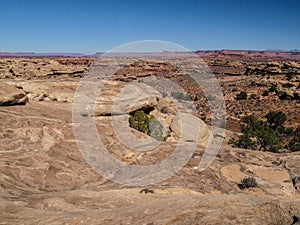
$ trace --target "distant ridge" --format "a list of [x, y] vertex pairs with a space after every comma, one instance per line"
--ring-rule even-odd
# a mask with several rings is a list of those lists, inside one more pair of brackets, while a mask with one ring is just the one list
[[81, 53], [46, 53], [24, 52], [13, 52], [15, 53], [7, 52], [0, 52], [0, 58], [10, 57], [13, 58], [21, 57], [28, 58], [47, 58], [72, 57], [77, 58], [84, 57], [86, 58], [91, 57], [96, 58], [105, 55], [105, 57], [187, 57], [192, 56], [195, 54], [201, 57], [227, 57], [240, 58], [238, 57], [246, 58], [250, 57], [259, 58], [278, 58], [300, 60], [300, 51], [297, 49], [288, 51], [275, 49], [259, 50], [237, 50], [223, 49], [221, 50], [199, 50], [192, 52], [170, 52], [166, 51], [162, 52], [119, 52], [121, 53], [114, 52], [106, 53], [102, 52], [98, 52], [94, 54], [88, 55]]
[[13, 52], [15, 53], [7, 52], [0, 52], [0, 57], [38, 57], [36, 58], [43, 57], [78, 57], [84, 57], [85, 55], [81, 53], [43, 53], [25, 52]]

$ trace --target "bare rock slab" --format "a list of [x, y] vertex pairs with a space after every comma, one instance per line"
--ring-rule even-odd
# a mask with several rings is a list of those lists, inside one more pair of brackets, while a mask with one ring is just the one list
[[19, 89], [16, 87], [15, 86], [6, 84], [0, 83], [0, 106], [7, 106], [21, 104], [26, 104], [27, 99], [26, 94], [23, 90]]

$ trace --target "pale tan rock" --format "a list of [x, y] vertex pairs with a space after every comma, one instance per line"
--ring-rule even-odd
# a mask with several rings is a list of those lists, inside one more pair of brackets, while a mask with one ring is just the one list
[[206, 141], [210, 134], [209, 128], [207, 126], [202, 120], [190, 114], [184, 113], [182, 113], [175, 117], [174, 117], [170, 125], [170, 128], [176, 137], [184, 141], [192, 141], [202, 143]]
[[123, 82], [115, 81], [111, 81], [109, 82], [105, 82], [105, 85], [95, 103], [95, 115], [97, 116], [115, 114], [113, 115], [127, 114], [135, 111], [139, 109], [145, 109], [153, 107], [157, 105], [157, 98], [161, 97], [160, 93], [156, 91], [152, 88], [142, 83], [131, 83], [127, 84]]
[[[78, 83], [76, 79], [67, 81], [58, 77], [35, 80], [23, 80], [20, 69], [21, 80], [1, 80], [1, 84], [21, 87], [30, 98], [30, 104], [0, 108], [0, 216], [2, 224], [163, 224], [292, 224], [295, 218], [300, 218], [300, 185], [300, 156], [299, 152], [289, 153], [272, 153], [233, 148], [224, 143], [211, 165], [201, 172], [197, 169], [200, 161], [206, 148], [197, 146], [193, 155], [184, 167], [174, 172], [173, 176], [159, 183], [143, 187], [132, 187], [114, 183], [96, 172], [84, 158], [77, 145], [73, 130], [74, 126], [72, 119], [72, 104], [71, 100]], [[91, 118], [108, 153], [128, 166], [148, 166], [157, 164], [170, 157], [177, 145], [178, 137], [171, 136], [172, 141], [161, 142], [156, 148], [141, 152], [136, 149], [130, 149], [120, 142], [111, 124], [112, 118], [107, 115]], [[136, 144], [129, 147], [141, 147], [141, 142], [151, 137], [128, 127], [128, 115], [120, 115], [119, 122], [137, 138]], [[243, 177], [254, 177], [260, 187], [241, 190], [237, 185]], [[169, 127], [175, 115], [161, 112], [157, 108], [161, 97], [154, 94], [159, 99], [153, 110], [154, 115], [162, 119]], [[108, 86], [107, 95], [120, 93], [119, 84]], [[139, 193], [144, 188], [152, 189], [154, 193]], [[44, 59], [40, 61], [34, 59], [32, 64], [48, 63]], [[236, 112], [235, 104], [228, 104], [232, 111]], [[252, 77], [245, 77], [241, 82], [247, 82]], [[131, 106], [125, 104], [124, 109], [132, 110]], [[229, 81], [234, 83], [236, 78], [229, 77]], [[44, 101], [39, 101], [44, 92], [45, 96]], [[144, 101], [141, 107], [150, 107]], [[262, 102], [263, 108], [268, 108], [266, 102]], [[187, 140], [194, 140], [187, 133]], [[191, 123], [188, 127], [191, 132], [193, 128]], [[85, 131], [90, 135], [92, 128]], [[114, 60], [106, 59], [108, 64]], [[56, 70], [64, 72], [63, 67]], [[224, 61], [219, 65], [227, 65]], [[66, 58], [63, 63], [69, 63]], [[113, 97], [107, 102], [113, 102]], [[289, 103], [285, 101], [284, 108]], [[147, 67], [154, 70], [154, 66]], [[132, 72], [132, 79], [136, 78]], [[57, 101], [50, 99], [56, 97]], [[247, 101], [242, 106], [247, 106]]]
[[232, 164], [221, 168], [221, 174], [229, 180], [235, 182], [240, 183], [243, 179], [248, 177], [246, 173], [241, 172], [241, 168], [240, 165], [236, 164]]
[[20, 104], [26, 104], [27, 100], [26, 94], [23, 90], [19, 89], [16, 87], [11, 85], [0, 83], [0, 106], [5, 106]]

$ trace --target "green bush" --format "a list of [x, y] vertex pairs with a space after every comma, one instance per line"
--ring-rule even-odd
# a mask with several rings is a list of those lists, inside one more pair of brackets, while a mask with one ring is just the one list
[[279, 95], [279, 99], [282, 100], [292, 100], [292, 97], [285, 92], [283, 92], [283, 93]]
[[249, 178], [244, 178], [238, 185], [240, 189], [244, 189], [254, 187], [258, 187], [258, 185], [256, 179], [252, 177], [247, 177]]
[[290, 150], [294, 152], [296, 151], [300, 151], [300, 127], [299, 127], [294, 131], [292, 133], [292, 137], [290, 141], [287, 146]]
[[279, 94], [279, 99], [282, 100], [294, 100], [298, 101], [300, 100], [299, 95], [299, 94], [295, 92], [294, 91], [293, 96], [288, 95], [286, 92], [283, 92], [283, 94], [282, 92], [280, 96]]
[[268, 96], [269, 95], [269, 91], [267, 90], [265, 90], [262, 95], [264, 96]]
[[153, 117], [149, 117], [143, 110], [139, 110], [129, 117], [129, 123], [130, 127], [131, 127], [152, 137], [160, 141], [164, 141], [165, 139], [163, 132], [164, 127], [163, 126], [157, 119]]
[[294, 84], [290, 83], [285, 83], [281, 86], [284, 88], [290, 88], [294, 86]]
[[237, 93], [236, 100], [246, 100], [247, 98], [247, 93], [243, 91], [241, 91], [238, 95]]
[[286, 120], [286, 115], [282, 112], [281, 111], [279, 112], [272, 111], [268, 113], [265, 117], [267, 120], [268, 125], [272, 128], [276, 129], [278, 127], [283, 127], [284, 124]]
[[299, 101], [300, 99], [300, 98], [299, 94], [295, 92], [294, 94], [293, 92], [293, 100], [295, 100]]
[[273, 84], [272, 85], [269, 89], [269, 92], [273, 92], [277, 93], [278, 92], [277, 85]]
[[242, 148], [247, 149], [277, 152], [284, 146], [287, 149], [291, 151], [300, 151], [300, 127], [294, 130], [290, 127], [283, 127], [286, 120], [286, 116], [283, 112], [279, 112], [271, 111], [264, 117], [268, 120], [265, 122], [257, 119], [254, 115], [250, 115], [246, 116], [241, 119], [242, 124], [241, 125], [242, 135], [239, 136], [237, 140], [235, 139], [230, 139], [229, 143], [234, 147]]
[[277, 152], [281, 147], [277, 134], [275, 130], [268, 126], [268, 124], [264, 122], [259, 120], [253, 115], [249, 115], [242, 118], [242, 122], [246, 124], [241, 126], [243, 134], [236, 140], [231, 139], [230, 144], [232, 144], [234, 148], [235, 147], [249, 149], [256, 149], [260, 151], [266, 151]]
[[148, 134], [149, 130], [148, 128], [149, 124], [149, 118], [145, 112], [141, 110], [134, 112], [134, 115], [131, 115], [129, 118], [130, 127], [131, 127], [137, 130], [146, 134]]
[[229, 144], [230, 144], [234, 147], [248, 149], [252, 149], [254, 148], [256, 143], [255, 142], [255, 141], [251, 139], [253, 138], [247, 133], [243, 134], [238, 138], [238, 140], [231, 139], [229, 140]]

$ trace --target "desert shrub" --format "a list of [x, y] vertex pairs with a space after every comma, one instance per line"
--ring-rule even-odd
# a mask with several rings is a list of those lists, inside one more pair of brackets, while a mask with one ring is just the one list
[[244, 189], [254, 187], [258, 187], [258, 184], [255, 178], [251, 177], [247, 177], [249, 178], [244, 178], [238, 185], [240, 189]]
[[11, 67], [9, 70], [9, 74], [10, 72], [14, 77], [16, 75], [13, 69]]
[[258, 123], [258, 119], [253, 115], [248, 115], [243, 117], [242, 116], [241, 121], [249, 125], [254, 126]]
[[290, 88], [294, 86], [294, 84], [290, 83], [285, 83], [281, 86], [284, 88]]
[[240, 93], [236, 95], [236, 100], [246, 100], [247, 98], [247, 93], [243, 91], [240, 92]]
[[277, 85], [275, 84], [271, 84], [273, 85], [269, 88], [269, 92], [273, 92], [277, 93], [278, 92]]
[[283, 94], [279, 94], [279, 99], [282, 100], [292, 100], [292, 96], [288, 95], [286, 92], [281, 93]]
[[291, 99], [299, 101], [300, 99], [300, 98], [299, 94], [295, 92], [294, 94], [293, 92], [293, 98]]
[[279, 152], [279, 150], [283, 147], [288, 150], [293, 152], [296, 151], [300, 151], [300, 127], [296, 128], [295, 130], [291, 127], [283, 127], [286, 120], [286, 116], [283, 112], [279, 111], [279, 112], [272, 111], [265, 115], [266, 122], [258, 119], [253, 115], [244, 116], [241, 120], [241, 126], [242, 134], [236, 139], [230, 139], [229, 144], [235, 147], [263, 151]]
[[300, 151], [300, 127], [299, 127], [294, 131], [292, 133], [292, 137], [290, 141], [287, 146], [291, 151]]
[[286, 79], [289, 81], [293, 79], [294, 76], [295, 78], [296, 74], [294, 71], [289, 71], [291, 72], [286, 73]]
[[261, 125], [252, 132], [252, 136], [256, 139], [256, 145], [259, 151], [263, 151], [278, 152], [278, 151], [281, 147], [281, 146], [276, 133], [273, 129], [264, 124], [262, 125]]
[[194, 95], [192, 100], [195, 101], [197, 101], [201, 98], [197, 95]]
[[282, 92], [280, 96], [279, 94], [279, 99], [282, 100], [294, 100], [299, 101], [300, 99], [299, 94], [295, 92], [294, 91], [293, 96], [290, 95], [285, 92], [283, 92], [283, 94]]
[[264, 96], [268, 96], [269, 95], [269, 91], [267, 90], [265, 90], [262, 95]]
[[262, 151], [266, 151], [277, 152], [281, 147], [276, 130], [273, 129], [266, 123], [257, 119], [254, 115], [251, 115], [243, 117], [241, 121], [244, 123], [241, 128], [242, 128], [242, 132], [243, 134], [236, 140], [232, 139], [231, 138], [230, 143], [234, 147], [249, 149], [257, 150]]
[[143, 110], [139, 110], [129, 117], [129, 123], [130, 127], [131, 127], [152, 137], [160, 141], [164, 141], [165, 139], [163, 132], [164, 127], [163, 126], [157, 119], [152, 116], [150, 118]]
[[139, 110], [129, 117], [130, 128], [131, 127], [141, 132], [148, 134], [149, 130], [148, 128], [149, 124], [149, 118], [147, 114], [143, 111], [141, 110]]
[[242, 134], [238, 139], [239, 140], [231, 139], [230, 139], [228, 143], [232, 145], [234, 147], [248, 149], [253, 149], [255, 146], [255, 142], [247, 132], [246, 134]]
[[294, 132], [293, 128], [289, 127], [285, 129], [284, 130], [284, 134], [290, 137], [292, 137], [294, 133]]
[[286, 115], [282, 112], [281, 111], [279, 112], [272, 111], [268, 113], [265, 117], [267, 120], [267, 122], [269, 126], [270, 127], [274, 129], [278, 128], [279, 127], [283, 127], [284, 124], [286, 120]]

